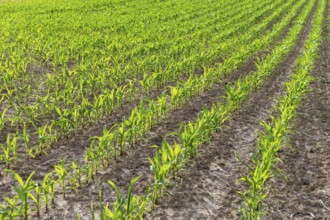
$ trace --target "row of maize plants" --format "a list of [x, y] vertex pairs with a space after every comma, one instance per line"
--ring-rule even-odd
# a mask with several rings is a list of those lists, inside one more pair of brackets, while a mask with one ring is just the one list
[[[20, 105], [18, 107], [14, 102], [12, 108], [16, 109], [16, 115], [14, 118], [6, 117], [7, 110], [11, 107], [10, 105], [2, 112], [1, 123], [1, 127], [7, 127], [9, 122], [12, 126], [16, 121], [18, 127], [24, 127], [23, 134], [26, 147], [26, 153], [33, 156], [34, 154], [27, 141], [31, 139], [26, 131], [26, 123], [35, 123], [40, 120], [37, 118], [41, 115], [48, 114], [53, 115], [53, 126], [47, 124], [36, 128], [35, 134], [37, 134], [39, 138], [38, 146], [36, 151], [39, 152], [44, 146], [57, 141], [59, 132], [53, 127], [60, 127], [60, 130], [67, 135], [74, 132], [75, 128], [81, 123], [83, 127], [87, 121], [83, 118], [96, 118], [103, 114], [99, 110], [102, 102], [107, 104], [107, 108], [102, 112], [107, 113], [113, 111], [115, 106], [121, 106], [123, 96], [128, 94], [123, 94], [125, 88], [119, 88], [109, 91], [105, 90], [105, 94], [101, 94], [97, 99], [95, 104], [93, 105], [89, 102], [88, 97], [82, 97], [82, 101], [78, 105], [70, 106], [70, 108], [66, 109], [61, 108], [60, 99], [67, 100], [68, 103], [72, 103], [74, 99], [68, 95], [74, 90], [76, 90], [75, 82], [71, 80], [66, 80], [69, 86], [64, 86], [68, 89], [64, 90], [62, 88], [63, 94], [57, 91], [61, 89], [47, 92], [50, 93], [55, 94], [56, 99], [51, 99], [51, 95], [44, 97], [40, 96], [36, 98], [40, 101], [41, 105], [27, 105], [21, 104], [21, 100], [18, 98], [17, 104], [19, 100]], [[86, 85], [81, 81], [78, 88], [85, 89]], [[57, 81], [55, 77], [50, 80], [51, 76], [47, 75], [48, 79], [53, 82]], [[133, 85], [130, 84], [130, 88], [128, 92], [132, 91]], [[0, 101], [4, 102], [4, 95]], [[23, 115], [27, 112], [30, 116]], [[20, 97], [17, 93], [14, 97]], [[49, 111], [43, 111], [44, 107]], [[15, 85], [11, 80], [11, 85]], [[56, 86], [60, 88], [61, 84]], [[67, 110], [69, 109], [74, 109], [71, 111]], [[24, 126], [20, 124], [24, 122]], [[46, 82], [47, 86], [50, 83]], [[90, 109], [93, 109], [87, 112], [85, 112]], [[90, 108], [95, 106], [95, 108]]]
[[[105, 128], [103, 136], [96, 137], [98, 144], [92, 143], [86, 153], [86, 159], [97, 167], [101, 165], [101, 161], [106, 161], [102, 164], [105, 165], [112, 159], [126, 151], [127, 145], [132, 147], [139, 137], [143, 137], [150, 129], [170, 112], [179, 108], [192, 98], [201, 92], [209, 89], [213, 83], [217, 83], [219, 79], [235, 70], [237, 66], [257, 52], [262, 48], [258, 39], [259, 48], [254, 45], [250, 46], [256, 50], [253, 54], [245, 54], [244, 51], [250, 51], [251, 48], [244, 48], [233, 54], [233, 57], [237, 57], [236, 66], [232, 67], [232, 63], [225, 60], [222, 69], [204, 69], [204, 74], [201, 76], [191, 76], [183, 83], [175, 87], [170, 87], [170, 94], [168, 95], [162, 94], [157, 101], [149, 100], [143, 100], [140, 102], [140, 106], [132, 110], [131, 116], [120, 124], [113, 127], [109, 130]], [[274, 39], [266, 37], [264, 44], [269, 43]], [[284, 25], [279, 27], [279, 29], [284, 27]], [[231, 56], [228, 60], [232, 60]]]
[[[85, 61], [89, 63], [84, 63], [83, 58], [78, 62], [81, 62], [83, 66], [81, 68], [83, 69], [82, 73], [86, 71], [95, 75], [94, 78], [98, 79], [97, 75], [100, 73], [94, 73], [96, 71], [100, 69], [104, 71], [100, 71], [100, 72], [104, 72], [105, 67], [109, 68], [108, 63], [101, 59], [101, 61], [99, 57], [100, 54], [93, 54], [94, 58], [90, 57], [86, 57], [86, 59], [89, 58], [87, 59], [93, 60], [93, 62]], [[57, 75], [55, 74], [51, 74], [47, 75], [46, 81], [47, 87], [51, 87], [51, 89], [57, 89], [52, 86], [48, 85], [50, 84], [54, 84], [53, 80], [66, 82], [68, 78], [67, 73], [69, 76], [69, 78], [73, 78], [72, 80], [77, 80], [78, 83], [81, 76], [81, 70], [80, 72], [78, 67], [77, 69], [76, 67], [75, 71], [71, 70], [70, 72], [66, 73], [59, 73], [58, 77], [53, 78], [54, 75]], [[99, 88], [94, 88], [92, 85], [93, 91], [86, 89], [90, 86], [89, 85], [90, 82], [84, 82], [87, 84], [83, 87], [87, 90], [83, 90], [89, 94], [99, 90], [97, 89]], [[146, 66], [150, 66], [149, 62], [154, 62], [154, 60], [150, 61], [145, 60], [149, 57], [147, 56], [141, 57], [135, 56], [135, 59], [139, 58], [141, 59], [143, 58], [144, 65]], [[67, 51], [71, 51], [64, 47], [63, 49], [59, 48], [57, 48], [56, 52], [59, 53], [63, 52], [64, 53]], [[7, 62], [10, 66], [6, 66], [6, 70], [10, 69], [10, 67], [14, 63], [9, 61], [12, 61], [5, 58], [6, 64]], [[94, 45], [85, 45], [84, 49], [88, 50], [92, 50]], [[199, 34], [201, 30], [202, 32], [204, 28], [200, 28], [200, 26], [194, 26], [193, 30], [197, 29]], [[73, 39], [76, 41], [73, 41], [71, 46], [69, 47], [75, 47], [77, 46], [73, 43], [79, 43], [78, 39]], [[210, 17], [206, 17], [206, 20], [202, 20], [201, 24], [205, 24], [205, 22], [209, 21]], [[105, 71], [111, 73], [107, 78], [111, 78], [116, 75], [115, 74], [109, 71]], [[115, 83], [111, 81], [106, 81], [110, 83], [106, 86], [111, 85], [118, 85], [118, 83]], [[150, 72], [150, 71], [142, 69], [141, 69], [136, 72]], [[13, 56], [16, 54], [12, 51], [8, 51], [7, 53]], [[23, 53], [18, 55], [17, 59], [22, 56], [27, 55]], [[52, 42], [54, 39], [50, 38], [50, 39], [46, 38], [45, 40]], [[65, 85], [66, 84], [60, 83], [53, 86], [59, 85], [60, 87]], [[163, 32], [162, 34], [162, 40], [166, 39]], [[149, 54], [149, 52], [147, 51], [142, 51], [144, 55], [145, 54]], [[109, 39], [109, 43], [113, 41], [115, 41], [115, 39]], [[186, 46], [190, 46], [188, 45], [191, 44], [187, 39], [187, 43], [188, 42]], [[159, 31], [155, 31], [151, 34], [158, 33], [159, 35]], [[178, 30], [185, 31], [187, 30], [182, 28]], [[31, 77], [27, 74], [28, 79], [31, 80]], [[95, 81], [95, 79], [93, 80], [88, 78], [88, 81]], [[14, 84], [10, 86], [16, 86], [15, 82], [10, 84]], [[15, 42], [15, 47], [17, 47], [18, 42]], [[123, 70], [118, 71], [123, 75]], [[204, 11], [205, 14], [208, 14], [209, 11]], [[59, 41], [61, 41], [58, 43], [63, 43], [62, 41], [64, 40], [60, 39]], [[55, 62], [56, 58], [52, 58], [53, 62]], [[12, 74], [6, 74], [6, 77], [10, 76]], [[92, 77], [89, 73], [86, 77]], [[40, 36], [38, 36], [39, 43], [40, 45]], [[80, 53], [76, 55], [79, 55], [84, 52], [80, 51], [79, 50]], [[109, 54], [105, 51], [101, 53], [107, 54]], [[123, 62], [119, 62], [122, 63], [127, 64], [127, 61]], [[182, 33], [178, 32], [178, 35], [182, 35]], [[104, 79], [100, 82], [105, 83]], [[7, 45], [5, 43], [6, 49], [8, 49]], [[156, 48], [159, 49], [154, 51], [160, 51], [158, 50], [162, 48]], [[144, 32], [144, 36], [148, 36], [150, 35], [146, 35]], [[99, 38], [98, 38], [92, 40], [99, 40]], [[143, 40], [145, 44], [147, 40]], [[125, 57], [121, 59], [127, 59], [127, 57]], [[161, 59], [165, 61], [169, 59]], [[27, 72], [25, 71], [17, 71], [20, 72]], [[127, 75], [122, 77], [127, 78]], [[201, 41], [205, 43], [205, 42], [200, 39], [199, 40]], [[75, 77], [79, 77], [78, 79], [75, 79]], [[65, 36], [69, 34], [67, 32]], [[121, 56], [124, 53], [120, 53]], [[65, 55], [70, 57], [72, 57], [69, 55]], [[71, 59], [75, 59], [73, 56]], [[22, 61], [18, 62], [22, 64]], [[21, 77], [17, 79], [21, 80]], [[228, 14], [224, 13], [222, 13], [226, 15]], [[80, 74], [77, 74], [76, 72], [80, 73]], [[59, 51], [59, 50], [63, 50], [64, 51]], [[70, 75], [74, 75], [75, 76], [70, 76]], [[226, 16], [223, 18], [227, 18]], [[191, 34], [193, 33], [189, 33], [187, 34]], [[39, 46], [43, 46], [42, 44]], [[34, 53], [33, 51], [30, 53]], [[114, 51], [110, 51], [108, 52], [112, 52]], [[39, 89], [41, 88], [43, 87], [39, 87]], [[175, 39], [178, 38], [177, 36]], [[142, 46], [141, 44], [138, 45]], [[3, 54], [6, 54], [6, 50], [5, 53]], [[141, 63], [140, 65], [137, 66], [141, 66]], [[28, 35], [28, 34], [29, 33], [25, 34]], [[48, 34], [47, 37], [49, 37]], [[173, 40], [172, 37], [171, 40]], [[146, 48], [145, 45], [144, 48]], [[34, 58], [33, 55], [32, 58]], [[102, 90], [102, 88], [99, 89]], [[198, 24], [200, 23], [195, 23]], [[100, 37], [102, 36], [97, 36]], [[196, 46], [195, 42], [194, 43]], [[58, 46], [60, 45], [55, 45]], [[184, 46], [186, 45], [181, 45]], [[174, 54], [169, 54], [172, 55]], [[97, 67], [99, 66], [100, 68]], [[41, 89], [44, 90], [46, 89]], [[19, 94], [14, 94], [17, 95]]]
[[[92, 179], [93, 174], [92, 170], [96, 171], [99, 168], [106, 167], [110, 161], [123, 153], [128, 147], [132, 147], [139, 137], [143, 137], [148, 130], [157, 123], [170, 112], [180, 107], [194, 96], [210, 87], [213, 83], [217, 83], [222, 76], [226, 75], [238, 67], [230, 68], [231, 63], [225, 62], [223, 69], [219, 69], [205, 70], [204, 75], [197, 77], [191, 77], [184, 83], [176, 87], [172, 87], [169, 95], [164, 94], [160, 96], [157, 102], [150, 100], [141, 101], [140, 106], [133, 110], [131, 116], [122, 123], [114, 126], [109, 130], [104, 128], [104, 133], [102, 136], [94, 137], [95, 141], [92, 142], [86, 153], [85, 157], [87, 161], [94, 168], [89, 170], [90, 172], [88, 179]], [[241, 54], [237, 63], [240, 64], [246, 59], [252, 56], [252, 54], [242, 53], [242, 51], [248, 51], [252, 48], [245, 48], [234, 54], [234, 55]], [[278, 26], [279, 30], [285, 27], [284, 21], [288, 23], [289, 19], [286, 19]], [[258, 44], [261, 48], [256, 48], [253, 43], [251, 47], [258, 49], [255, 53], [262, 48], [259, 40], [257, 40]], [[265, 36], [265, 44], [271, 42], [271, 38]], [[272, 33], [278, 33], [278, 29], [275, 29]], [[296, 5], [298, 6], [292, 10], [295, 11], [300, 5]], [[292, 14], [290, 14], [289, 18], [292, 18]]]
[[256, 151], [252, 157], [252, 164], [247, 166], [249, 174], [239, 179], [248, 184], [248, 189], [240, 194], [244, 200], [244, 204], [241, 209], [241, 215], [243, 219], [260, 219], [265, 214], [263, 209], [262, 202], [266, 199], [269, 192], [267, 185], [270, 178], [274, 177], [274, 167], [279, 160], [278, 152], [288, 143], [288, 135], [291, 130], [293, 120], [296, 116], [296, 111], [303, 99], [305, 94], [310, 90], [310, 84], [313, 79], [310, 73], [313, 69], [318, 53], [322, 35], [322, 25], [325, 18], [323, 18], [326, 2], [325, 0], [320, 0], [317, 11], [314, 16], [311, 29], [303, 50], [296, 61], [295, 73], [291, 75], [290, 80], [285, 83], [285, 94], [280, 97], [276, 106], [278, 115], [271, 117], [271, 123], [261, 122], [264, 130], [260, 135], [257, 141], [256, 147]]

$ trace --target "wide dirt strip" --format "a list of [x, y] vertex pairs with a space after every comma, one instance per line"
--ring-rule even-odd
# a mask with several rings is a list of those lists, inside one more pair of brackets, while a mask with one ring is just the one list
[[[274, 187], [274, 193], [269, 198], [267, 202], [269, 206], [268, 210], [269, 214], [269, 219], [286, 219], [290, 218], [297, 219], [330, 219], [330, 65], [329, 24], [327, 19], [323, 26], [323, 38], [320, 52], [320, 56], [312, 75], [317, 78], [312, 84], [313, 91], [306, 97], [298, 111], [299, 116], [294, 123], [294, 132], [290, 137], [293, 150], [287, 149], [280, 154], [280, 158], [284, 162], [278, 167], [284, 171], [285, 177], [277, 178]], [[328, 3], [325, 18], [328, 18], [329, 8], [329, 0]]]
[[247, 161], [255, 150], [255, 144], [257, 136], [257, 132], [261, 127], [259, 123], [262, 120], [266, 120], [273, 111], [273, 107], [276, 103], [276, 99], [284, 90], [283, 84], [288, 78], [293, 68], [295, 60], [298, 56], [308, 35], [312, 20], [311, 14], [295, 48], [281, 66], [275, 70], [262, 88], [254, 93], [239, 110], [234, 118], [226, 123], [223, 130], [215, 135], [209, 145], [202, 149], [201, 154], [195, 163], [188, 167], [187, 171], [181, 174], [174, 187], [160, 203], [158, 207], [145, 218], [148, 219], [235, 219], [239, 218], [238, 208], [242, 202], [238, 196], [237, 191], [241, 190], [236, 184], [236, 180], [240, 177], [245, 168], [242, 164], [238, 162], [234, 155], [235, 151], [243, 160]]

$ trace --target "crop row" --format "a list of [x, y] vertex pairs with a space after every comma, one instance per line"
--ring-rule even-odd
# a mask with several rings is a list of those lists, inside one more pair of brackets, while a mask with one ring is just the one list
[[[122, 210], [119, 208], [124, 208], [129, 210], [129, 215], [131, 215], [131, 213], [135, 213], [136, 211], [135, 209], [143, 210], [144, 205], [146, 205], [145, 201], [140, 204], [137, 207], [136, 203], [141, 201], [143, 200], [139, 197], [130, 196], [126, 198], [122, 197], [118, 192], [118, 200], [116, 204], [121, 206], [117, 208], [115, 208], [116, 212], [112, 214], [117, 215], [125, 215], [127, 214], [127, 210]], [[204, 113], [209, 116], [208, 117], [208, 118], [204, 118], [201, 122], [197, 127], [197, 131], [201, 132], [202, 131], [214, 131], [214, 127], [211, 126], [210, 129], [206, 129], [206, 125], [208, 125], [209, 126], [213, 124], [211, 123], [207, 123], [204, 126], [205, 119], [207, 119], [206, 121], [210, 120], [210, 118], [215, 120], [215, 119], [219, 120], [222, 118], [218, 118], [215, 116], [215, 112], [223, 112], [221, 111], [217, 111], [221, 108], [218, 108], [214, 107], [210, 114]], [[227, 110], [232, 110], [232, 111], [238, 107], [238, 102], [242, 101], [240, 100], [242, 99], [234, 99], [235, 95], [233, 97], [230, 89], [228, 89], [228, 102], [227, 107], [231, 107]], [[164, 178], [164, 176], [167, 172], [166, 171], [163, 175], [164, 169], [157, 169], [157, 160], [159, 163], [159, 153], [158, 156], [156, 154], [155, 160], [151, 159], [151, 160], [154, 165], [153, 171], [156, 172], [157, 170], [161, 172], [159, 174], [155, 173], [155, 178]], [[169, 158], [164, 160], [170, 160], [170, 156], [171, 157], [175, 158], [177, 154], [181, 152], [178, 147], [174, 147], [173, 153], [170, 153], [170, 148], [165, 148], [169, 146], [167, 145], [165, 141], [164, 144], [163, 151], [169, 151]], [[162, 190], [162, 186], [159, 183], [155, 184], [156, 187], [152, 193], [153, 197], [152, 201], [156, 201], [154, 200], [160, 195]], [[192, 143], [194, 145], [191, 145], [196, 147], [195, 142], [191, 142], [189, 139], [190, 139], [189, 131], [195, 132], [195, 127], [191, 124], [186, 126], [188, 130], [186, 130], [188, 140], [187, 140], [186, 144]], [[246, 92], [246, 88], [252, 83], [250, 81], [246, 81], [243, 87], [239, 84], [238, 88], [242, 89], [241, 90], [237, 90], [240, 94]], [[192, 154], [196, 152], [193, 148], [191, 151], [182, 151], [187, 153], [184, 154], [186, 155], [194, 155]], [[112, 215], [110, 210], [106, 208], [104, 213], [108, 213], [110, 216]], [[310, 8], [310, 7], [305, 9], [305, 13], [302, 14], [306, 16], [308, 11], [306, 10]], [[130, 190], [132, 186], [137, 179], [134, 179], [130, 188]], [[253, 77], [255, 80], [259, 78], [257, 77]], [[185, 134], [185, 129], [183, 129], [183, 134]], [[216, 114], [221, 117], [220, 113]], [[269, 73], [268, 69], [265, 73]], [[204, 129], [201, 129], [201, 125], [203, 125], [202, 128]], [[191, 129], [193, 130], [189, 130], [189, 126]], [[169, 166], [167, 164], [165, 167]], [[121, 217], [119, 216], [114, 216], [117, 217]], [[187, 152], [191, 152], [191, 154], [189, 153]], [[232, 100], [233, 102], [229, 101]], [[199, 138], [196, 139], [199, 140]], [[180, 164], [175, 165], [176, 166]], [[64, 189], [63, 192], [65, 192]], [[311, 3], [310, 6], [312, 5]], [[218, 110], [216, 111], [217, 108]]]
[[241, 178], [250, 187], [245, 191], [240, 193], [244, 199], [245, 203], [241, 211], [243, 219], [257, 219], [261, 217], [263, 213], [262, 201], [267, 197], [268, 193], [267, 181], [274, 176], [273, 168], [279, 160], [278, 153], [288, 142], [287, 137], [291, 129], [292, 121], [296, 116], [296, 110], [299, 106], [305, 95], [310, 89], [310, 84], [313, 78], [310, 74], [313, 69], [318, 54], [322, 33], [323, 18], [326, 2], [325, 0], [321, 0], [315, 14], [309, 36], [300, 55], [296, 61], [295, 73], [291, 75], [290, 80], [285, 85], [286, 89], [285, 94], [280, 97], [276, 108], [278, 112], [278, 116], [273, 116], [270, 123], [263, 121], [261, 123], [263, 127], [263, 131], [258, 139], [256, 146], [256, 151], [252, 158], [253, 164], [247, 166], [249, 171], [247, 175]]
[[[127, 72], [135, 72], [135, 74], [139, 74], [146, 72], [151, 72], [144, 68], [149, 68], [151, 63], [155, 63], [154, 59], [150, 53], [150, 50], [158, 56], [161, 50], [164, 54], [168, 54], [165, 50], [169, 50], [166, 48], [171, 45], [170, 50], [176, 49], [172, 47], [174, 46], [178, 47], [177, 43], [181, 44], [181, 40], [183, 39], [188, 43], [185, 45], [181, 45], [188, 51], [188, 46], [192, 44], [191, 41], [196, 39], [185, 39], [187, 35], [196, 33], [200, 33], [206, 28], [200, 25], [205, 25], [205, 23], [211, 19], [209, 16], [204, 16], [202, 17], [198, 16], [194, 19], [199, 19], [201, 22], [196, 22], [192, 25], [192, 32], [184, 33], [182, 31], [186, 32], [188, 28], [182, 28], [189, 24], [185, 22], [194, 22], [189, 20], [182, 22], [176, 22], [175, 25], [169, 26], [176, 29], [176, 31], [168, 30], [168, 33], [176, 33], [177, 35], [167, 37], [167, 35], [164, 31], [160, 31], [156, 29], [149, 28], [149, 33], [143, 32], [143, 38], [140, 40], [143, 42], [136, 42], [136, 40], [140, 38], [134, 34], [134, 39], [126, 39], [121, 37], [122, 34], [114, 32], [115, 33], [107, 33], [108, 35], [104, 36], [100, 35], [92, 36], [92, 39], [86, 39], [86, 45], [84, 44], [81, 49], [75, 52], [70, 52], [71, 50], [67, 47], [71, 48], [72, 47], [76, 49], [80, 48], [78, 44], [84, 42], [84, 38], [80, 39], [74, 38], [70, 35], [74, 34], [65, 32], [61, 33], [61, 34], [64, 39], [58, 36], [53, 36], [51, 35], [55, 30], [44, 31], [42, 34], [46, 36], [37, 36], [37, 42], [31, 42], [34, 46], [38, 45], [42, 48], [39, 50], [46, 50], [47, 53], [54, 53], [54, 50], [60, 56], [66, 56], [65, 60], [74, 60], [79, 59], [74, 70], [70, 69], [71, 73], [68, 78], [65, 69], [63, 74], [62, 71], [52, 71], [56, 74], [51, 74], [50, 78], [55, 75], [62, 76], [54, 78], [58, 81], [60, 81], [59, 86], [65, 85], [66, 79], [69, 78], [78, 82], [81, 74], [87, 72], [95, 74], [94, 78], [98, 78], [98, 72], [108, 72], [108, 82], [111, 78], [111, 83], [120, 84], [119, 79], [118, 82], [113, 82], [114, 78], [128, 78]], [[107, 48], [114, 44], [116, 48], [121, 46], [116, 46], [117, 41], [116, 37], [120, 38], [121, 41], [126, 41], [127, 51], [120, 50], [119, 53], [112, 51], [117, 49]], [[55, 63], [60, 63], [63, 69], [67, 65], [60, 61], [59, 62], [57, 57], [52, 57], [54, 55], [48, 55], [53, 58], [49, 59], [45, 58], [45, 63], [48, 60]], [[38, 55], [38, 51], [35, 47], [26, 58], [33, 58], [35, 59]], [[150, 41], [155, 42], [155, 39], [158, 44], [162, 43], [163, 47], [158, 46], [155, 48], [152, 43], [149, 47], [148, 42]], [[130, 63], [128, 56], [132, 56], [136, 60], [144, 59], [142, 64], [142, 61]], [[227, 18], [229, 10], [223, 11], [227, 9], [226, 7], [218, 12], [225, 12], [221, 18]], [[208, 10], [201, 10], [203, 16], [204, 15], [213, 14], [209, 8]], [[50, 48], [44, 48], [47, 42], [51, 42], [54, 47]], [[104, 56], [110, 53], [113, 60], [105, 60]], [[19, 46], [21, 41], [25, 39], [19, 39], [14, 42], [15, 47]], [[66, 37], [67, 38], [72, 38], [69, 42], [73, 45], [61, 45], [67, 41]], [[22, 42], [23, 45], [20, 47], [30, 47], [27, 39], [26, 42]], [[16, 51], [8, 51], [8, 54], [15, 57]], [[173, 43], [169, 44], [169, 39], [175, 39], [175, 41], [180, 40], [179, 42]], [[140, 69], [136, 71], [130, 70], [125, 70], [131, 68], [135, 66]], [[96, 49], [101, 49], [95, 53], [89, 53], [89, 51]], [[140, 29], [129, 30], [134, 33], [138, 31], [141, 35]], [[21, 34], [20, 38], [23, 36], [27, 37], [32, 33]], [[89, 85], [87, 84], [86, 92], [96, 92], [88, 89]], [[137, 49], [138, 53], [136, 54], [135, 49], [138, 45], [142, 49]], [[18, 54], [17, 59], [27, 54]], [[160, 59], [160, 61], [164, 61], [168, 62], [168, 59]], [[51, 22], [49, 20], [55, 18], [51, 17], [52, 18], [47, 18], [47, 22]], [[211, 21], [216, 23], [218, 20], [216, 19], [211, 20]], [[116, 68], [119, 68], [120, 71], [116, 74]], [[198, 44], [198, 42], [193, 42], [196, 46], [202, 44]], [[178, 53], [174, 51], [175, 52], [170, 52], [169, 55], [175, 55], [172, 53]], [[12, 65], [16, 62], [6, 62]], [[68, 25], [66, 20], [63, 26]], [[125, 65], [123, 70], [120, 65]], [[4, 65], [7, 70], [9, 66]], [[39, 26], [33, 23], [32, 26]], [[113, 66], [109, 68], [109, 63]], [[12, 48], [7, 46], [5, 43], [6, 48]], [[92, 60], [94, 62], [89, 62], [88, 60]], [[217, 6], [216, 8], [211, 10], [217, 10]], [[106, 20], [102, 23], [108, 24], [104, 22], [108, 21]], [[27, 71], [19, 71], [24, 73]], [[95, 89], [98, 91], [96, 87], [91, 89]], [[80, 50], [87, 50], [85, 52]], [[184, 25], [181, 28], [180, 25]], [[161, 37], [161, 40], [157, 40]], [[56, 42], [54, 38], [54, 37], [56, 37]], [[43, 41], [47, 41], [44, 44]], [[79, 35], [80, 38], [83, 36]], [[83, 55], [86, 54], [86, 57]], [[109, 30], [109, 28], [105, 30]], [[202, 42], [199, 38], [197, 38]], [[11, 61], [11, 59], [7, 60]], [[88, 77], [88, 75], [84, 77]], [[21, 51], [25, 50], [18, 50]], [[116, 65], [114, 64], [119, 63]]]
[[[96, 137], [98, 144], [97, 146], [93, 141], [86, 153], [87, 162], [88, 161], [94, 164], [98, 167], [101, 161], [106, 161], [105, 164], [110, 160], [125, 151], [125, 146], [133, 146], [135, 142], [139, 137], [143, 137], [150, 128], [154, 126], [171, 111], [177, 109], [193, 97], [206, 90], [214, 83], [218, 82], [218, 79], [234, 71], [237, 66], [231, 67], [232, 63], [226, 62], [226, 59], [221, 69], [204, 69], [204, 74], [201, 76], [191, 76], [183, 83], [175, 87], [170, 87], [170, 91], [169, 95], [161, 95], [157, 101], [149, 100], [145, 100], [141, 101], [140, 106], [132, 110], [131, 116], [120, 124], [116, 125], [116, 128], [109, 130], [104, 130], [104, 136]], [[233, 54], [233, 57], [238, 57], [236, 61], [238, 65], [253, 55], [254, 54], [243, 54], [244, 50], [248, 51], [252, 48], [245, 48]], [[256, 48], [255, 53], [263, 47]], [[93, 157], [92, 161], [88, 160]], [[143, 103], [147, 101], [147, 105]]]

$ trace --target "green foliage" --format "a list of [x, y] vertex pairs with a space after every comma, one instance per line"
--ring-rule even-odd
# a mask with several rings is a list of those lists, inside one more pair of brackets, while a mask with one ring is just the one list
[[107, 203], [104, 207], [104, 211], [103, 215], [105, 215], [106, 216], [101, 216], [101, 218], [105, 218], [113, 220], [118, 219], [142, 219], [142, 215], [144, 212], [146, 208], [147, 202], [143, 200], [143, 198], [139, 196], [134, 196], [133, 194], [133, 190], [134, 186], [136, 183], [141, 177], [142, 176], [137, 176], [131, 180], [129, 185], [128, 188], [127, 195], [122, 195], [117, 187], [114, 182], [108, 180], [109, 185], [115, 190], [117, 198], [113, 205], [113, 210], [109, 209]]
[[[25, 220], [27, 220], [29, 215], [30, 207], [29, 202], [29, 198], [34, 198], [32, 191], [36, 188], [36, 184], [33, 182], [32, 178], [35, 172], [33, 171], [29, 176], [25, 182], [23, 180], [17, 173], [12, 170], [5, 170], [5, 171], [13, 175], [14, 178], [18, 184], [18, 187], [14, 187], [15, 190], [17, 194], [16, 195], [17, 199], [19, 200], [21, 204], [22, 214]], [[13, 204], [17, 202], [16, 201], [8, 200], [7, 198], [7, 201]], [[11, 211], [12, 213], [12, 209], [11, 207]]]
[[68, 174], [66, 168], [65, 169], [65, 164], [66, 160], [64, 158], [59, 164], [55, 165], [54, 169], [56, 173], [58, 176], [58, 180], [60, 184], [62, 187], [63, 194], [63, 198], [65, 198], [66, 186], [66, 178]]
[[14, 135], [8, 134], [6, 140], [6, 144], [4, 147], [1, 143], [0, 146], [1, 150], [2, 148], [2, 154], [0, 154], [0, 162], [1, 160], [5, 161], [6, 167], [8, 170], [13, 162], [16, 162], [17, 158], [17, 144], [18, 146], [17, 139], [17, 135]]

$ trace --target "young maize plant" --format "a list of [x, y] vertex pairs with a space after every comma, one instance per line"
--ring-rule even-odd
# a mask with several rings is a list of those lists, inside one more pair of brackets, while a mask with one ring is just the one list
[[325, 0], [321, 0], [319, 3], [318, 8], [314, 16], [309, 36], [305, 43], [301, 56], [298, 57], [296, 61], [296, 72], [291, 76], [289, 81], [285, 84], [286, 90], [285, 94], [279, 98], [279, 102], [276, 108], [280, 114], [276, 117], [271, 117], [272, 119], [271, 123], [262, 122], [262, 125], [265, 131], [260, 136], [257, 143], [257, 150], [254, 156], [252, 157], [253, 165], [247, 165], [249, 168], [249, 173], [239, 180], [246, 182], [249, 186], [248, 190], [239, 193], [246, 203], [240, 208], [242, 219], [259, 219], [264, 214], [262, 206], [262, 201], [268, 196], [268, 187], [266, 186], [267, 180], [274, 176], [273, 166], [280, 160], [276, 155], [279, 150], [283, 147], [287, 140], [287, 136], [290, 130], [290, 123], [296, 115], [296, 111], [305, 94], [309, 91], [310, 82], [314, 79], [309, 74], [315, 64], [316, 57], [317, 57], [321, 39], [323, 16], [326, 4]]
[[53, 180], [51, 176], [53, 173], [54, 172], [49, 172], [51, 173], [46, 174], [41, 184], [41, 192], [42, 190], [41, 198], [43, 201], [45, 205], [45, 212], [48, 212], [48, 206], [51, 199], [51, 193], [52, 189], [51, 189], [53, 184], [52, 183]]
[[17, 148], [18, 144], [17, 141], [18, 135], [16, 134], [17, 135], [8, 134], [6, 140], [6, 146], [3, 146], [1, 143], [0, 146], [3, 152], [4, 153], [0, 154], [0, 162], [1, 160], [5, 161], [6, 167], [6, 169], [9, 169], [12, 163], [12, 162], [16, 163], [17, 157]]
[[154, 182], [147, 190], [147, 197], [141, 201], [146, 202], [152, 202], [153, 206], [158, 203], [158, 199], [162, 196], [163, 192], [166, 188], [170, 181], [169, 176], [171, 172], [174, 179], [177, 171], [183, 166], [183, 162], [181, 156], [182, 152], [180, 144], [175, 143], [173, 147], [164, 139], [162, 142], [162, 148], [156, 152], [156, 156], [152, 159], [153, 158], [148, 158], [151, 164], [151, 169], [153, 173], [154, 177]]
[[33, 150], [30, 146], [30, 138], [28, 133], [26, 124], [24, 124], [22, 138], [25, 145], [25, 151], [27, 155], [27, 158], [31, 157], [30, 158], [34, 157]]
[[154, 178], [154, 182], [151, 188], [152, 193], [151, 196], [153, 203], [153, 204], [157, 204], [157, 200], [162, 194], [163, 189], [167, 186], [169, 182], [168, 175], [170, 171], [170, 167], [167, 163], [168, 159], [166, 154], [166, 150], [162, 155], [157, 150], [156, 156], [152, 159], [153, 158], [148, 158], [149, 161], [151, 165], [151, 169], [153, 173]]
[[40, 187], [38, 183], [37, 182], [35, 189], [35, 195], [34, 195], [31, 197], [34, 201], [36, 205], [37, 209], [37, 217], [40, 217], [40, 213], [42, 198], [43, 189]]
[[[1, 112], [0, 117], [0, 128], [1, 134], [3, 130], [7, 121], [8, 121], [8, 118], [6, 116], [6, 112], [8, 111], [9, 107], [8, 107], [3, 111]], [[0, 101], [0, 105], [1, 103], [4, 98], [4, 97], [3, 95], [1, 100]]]
[[142, 215], [145, 211], [147, 208], [147, 203], [139, 196], [134, 196], [133, 194], [133, 190], [134, 186], [136, 183], [141, 177], [142, 176], [137, 176], [131, 180], [129, 185], [128, 188], [127, 195], [121, 195], [118, 188], [117, 187], [114, 182], [108, 180], [109, 185], [115, 190], [117, 197], [117, 198], [113, 205], [113, 210], [109, 209], [108, 204], [104, 205], [104, 211], [101, 207], [102, 212], [101, 213], [101, 219], [108, 219], [112, 220], [119, 219], [142, 219]]
[[79, 189], [82, 185], [82, 182], [83, 168], [79, 162], [77, 164], [74, 160], [73, 162], [72, 160], [70, 168], [73, 172], [72, 171], [71, 176], [69, 180], [70, 185], [71, 189], [77, 190], [78, 187]]
[[55, 171], [58, 176], [58, 180], [62, 188], [63, 196], [64, 200], [65, 199], [66, 187], [66, 178], [68, 174], [66, 168], [65, 169], [65, 164], [66, 160], [64, 158], [59, 164], [55, 165]]
[[38, 135], [38, 145], [34, 147], [33, 151], [33, 157], [34, 157], [42, 152], [42, 151], [49, 142], [48, 141], [50, 138], [50, 136], [48, 132], [47, 131], [48, 127], [48, 123], [47, 123], [41, 127], [36, 127], [36, 131], [35, 134]]
[[0, 203], [0, 219], [5, 219], [12, 220], [21, 215], [22, 211], [21, 207], [18, 207], [18, 197], [14, 197], [13, 199], [7, 198], [9, 197], [4, 197], [7, 204], [8, 205], [1, 205]]
[[[14, 178], [17, 182], [19, 186], [20, 187], [14, 187], [15, 190], [17, 194], [16, 196], [21, 205], [20, 211], [21, 209], [22, 211], [23, 212], [19, 214], [22, 215], [25, 220], [27, 220], [29, 216], [30, 208], [29, 202], [29, 198], [34, 198], [32, 191], [36, 188], [36, 184], [33, 182], [32, 178], [35, 172], [33, 171], [29, 176], [25, 182], [23, 180], [17, 173], [12, 170], [4, 170], [7, 172], [13, 175]], [[6, 200], [9, 201], [11, 200]]]

